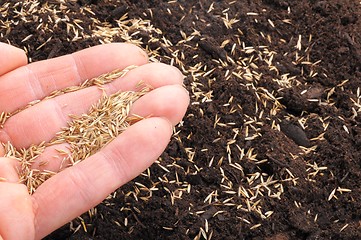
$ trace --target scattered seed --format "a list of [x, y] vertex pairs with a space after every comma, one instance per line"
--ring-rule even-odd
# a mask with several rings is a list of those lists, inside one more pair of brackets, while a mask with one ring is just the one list
[[345, 224], [340, 230], [339, 232], [341, 232], [346, 229], [349, 225], [350, 224]]

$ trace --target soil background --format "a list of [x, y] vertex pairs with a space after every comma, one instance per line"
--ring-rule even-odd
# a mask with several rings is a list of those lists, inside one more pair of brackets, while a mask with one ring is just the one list
[[355, 0], [320, 0], [188, 1], [79, 0], [75, 1], [30, 1], [1, 3], [0, 41], [7, 42], [26, 50], [31, 62], [55, 57], [106, 42], [131, 42], [139, 45], [148, 51], [151, 59], [173, 64], [181, 68], [186, 76], [185, 84], [191, 95], [191, 104], [183, 122], [176, 127], [175, 134], [166, 150], [154, 165], [143, 174], [119, 189], [98, 206], [50, 235], [45, 239], [264, 239], [275, 240], [298, 239], [361, 239], [361, 92], [361, 3]]

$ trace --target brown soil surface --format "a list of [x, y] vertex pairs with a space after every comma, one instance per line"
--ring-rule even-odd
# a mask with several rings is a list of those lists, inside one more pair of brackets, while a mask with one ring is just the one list
[[347, 0], [308, 0], [200, 1], [94, 0], [73, 1], [27, 1], [2, 3], [0, 11], [0, 40], [26, 49], [30, 60], [37, 61], [62, 55], [105, 42], [128, 41], [147, 49], [152, 59], [173, 64], [181, 68], [186, 76], [185, 84], [191, 95], [192, 103], [183, 122], [176, 129], [176, 133], [164, 154], [149, 170], [118, 190], [95, 208], [52, 234], [48, 239], [264, 239], [272, 240], [295, 239], [361, 239], [361, 57], [361, 5], [359, 1]]

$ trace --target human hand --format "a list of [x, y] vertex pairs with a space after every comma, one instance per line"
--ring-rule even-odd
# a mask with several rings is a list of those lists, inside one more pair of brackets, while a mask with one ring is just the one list
[[[44, 98], [54, 91], [81, 84], [83, 81], [117, 69], [122, 69], [131, 65], [140, 66], [129, 71], [125, 76], [110, 83], [105, 86], [106, 92], [110, 94], [120, 90], [126, 91], [135, 89], [140, 80], [153, 87], [151, 91], [136, 101], [132, 106], [131, 113], [146, 117], [151, 116], [134, 124], [100, 151], [87, 159], [57, 174], [42, 184], [33, 195], [29, 195], [27, 187], [20, 183], [17, 169], [19, 161], [4, 157], [4, 149], [0, 146], [0, 239], [40, 239], [98, 204], [112, 192], [138, 175], [153, 163], [166, 147], [172, 134], [172, 127], [181, 120], [189, 103], [189, 96], [182, 86], [183, 75], [176, 68], [160, 63], [149, 63], [146, 54], [140, 49], [130, 44], [108, 44], [91, 48], [69, 55], [49, 60], [27, 64], [27, 58], [22, 50], [0, 43], [0, 112], [13, 112], [25, 106], [32, 101]], [[26, 148], [33, 144], [49, 141], [71, 120], [68, 114], [79, 115], [88, 111], [92, 104], [97, 102], [103, 92], [96, 87], [88, 88], [58, 96], [41, 102], [14, 115], [7, 120], [0, 132], [0, 142], [9, 142], [17, 148]], [[56, 148], [67, 149], [66, 143], [62, 145], [48, 147], [40, 157], [52, 160], [46, 166], [39, 166], [38, 161], [32, 167], [54, 171], [58, 171], [61, 165]]]

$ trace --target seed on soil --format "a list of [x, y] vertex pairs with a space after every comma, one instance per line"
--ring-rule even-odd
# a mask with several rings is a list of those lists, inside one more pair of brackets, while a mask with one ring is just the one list
[[339, 232], [341, 232], [346, 229], [349, 225], [350, 224], [345, 224], [340, 230]]
[[336, 189], [337, 188], [333, 189], [329, 196], [327, 200], [329, 201], [333, 198], [337, 198], [336, 199], [338, 198], [335, 196]]
[[[0, 11], [4, 16], [4, 28], [0, 32], [0, 38], [21, 46], [36, 60], [48, 58], [70, 51], [96, 44], [123, 41], [133, 43], [147, 50], [150, 60], [165, 62], [180, 68], [186, 76], [185, 85], [190, 92], [191, 104], [183, 123], [177, 126], [169, 148], [151, 168], [142, 173], [139, 177], [110, 196], [102, 205], [111, 208], [118, 218], [106, 223], [128, 234], [141, 234], [146, 224], [139, 221], [148, 218], [146, 209], [149, 203], [151, 207], [169, 206], [171, 216], [164, 211], [164, 218], [177, 221], [177, 227], [166, 224], [152, 215], [151, 220], [171, 229], [175, 235], [178, 229], [185, 229], [185, 234], [193, 239], [220, 238], [220, 233], [211, 229], [225, 220], [240, 220], [240, 234], [253, 234], [250, 227], [263, 223], [256, 231], [261, 234], [290, 226], [277, 220], [282, 213], [275, 206], [285, 203], [291, 210], [298, 208], [293, 219], [287, 222], [294, 228], [301, 226], [297, 219], [304, 214], [304, 208], [323, 216], [325, 211], [334, 216], [331, 210], [335, 203], [324, 198], [311, 201], [303, 201], [308, 195], [303, 192], [313, 192], [327, 197], [335, 187], [334, 199], [338, 194], [340, 206], [356, 207], [356, 203], [341, 195], [357, 196], [351, 187], [357, 164], [353, 164], [359, 153], [354, 136], [358, 136], [358, 122], [361, 109], [357, 61], [354, 49], [358, 46], [357, 24], [343, 21], [352, 12], [341, 5], [339, 12], [311, 3], [307, 5], [297, 2], [290, 7], [285, 1], [262, 1], [258, 4], [247, 4], [240, 1], [200, 1], [196, 4], [183, 1], [159, 1], [156, 9], [148, 1], [124, 1], [124, 7], [115, 6], [113, 1], [99, 1], [89, 4], [84, 1], [64, 1], [60, 4], [55, 1], [44, 4], [35, 1], [10, 2], [4, 3]], [[281, 131], [280, 125], [289, 123], [290, 119], [298, 119], [299, 128], [309, 136], [312, 148], [291, 143]], [[281, 96], [282, 91], [292, 89], [306, 100], [300, 112], [294, 113], [282, 102], [293, 96]], [[341, 225], [317, 220], [317, 214], [314, 218], [317, 228], [327, 229], [324, 233], [338, 234]], [[72, 231], [85, 232], [82, 224], [93, 225], [92, 237], [97, 235], [96, 221], [88, 221], [84, 218], [71, 226]], [[339, 41], [328, 27], [331, 17], [338, 17], [345, 25], [334, 24], [344, 38]], [[207, 203], [223, 214], [208, 219], [208, 232], [202, 218], [208, 211], [203, 205]], [[12, 31], [20, 28], [26, 20], [26, 27], [34, 23], [34, 28], [43, 35]], [[353, 53], [346, 56], [347, 52], [329, 51], [330, 47], [339, 45]], [[323, 187], [339, 178], [342, 186]], [[312, 18], [306, 16], [300, 21], [297, 14], [307, 13], [306, 9]], [[200, 216], [191, 215], [192, 221], [188, 221], [188, 214], [204, 211]], [[69, 87], [65, 92], [56, 92], [53, 96], [77, 90]], [[141, 217], [135, 219], [138, 213], [133, 206], [141, 210]], [[359, 8], [351, 7], [353, 14], [358, 14]], [[154, 230], [161, 234], [165, 233], [161, 227]], [[333, 147], [340, 151], [332, 157]], [[71, 165], [79, 162], [69, 157]], [[105, 213], [100, 213], [100, 219], [106, 219]], [[304, 99], [296, 97], [294, 104]], [[110, 127], [112, 136], [116, 128]], [[324, 211], [319, 212], [318, 206], [322, 206]], [[128, 225], [125, 230], [118, 225]], [[327, 9], [331, 14], [324, 16]], [[346, 1], [344, 5], [349, 7], [350, 3]], [[114, 9], [107, 14], [106, 9]], [[64, 48], [70, 43], [69, 49]]]

